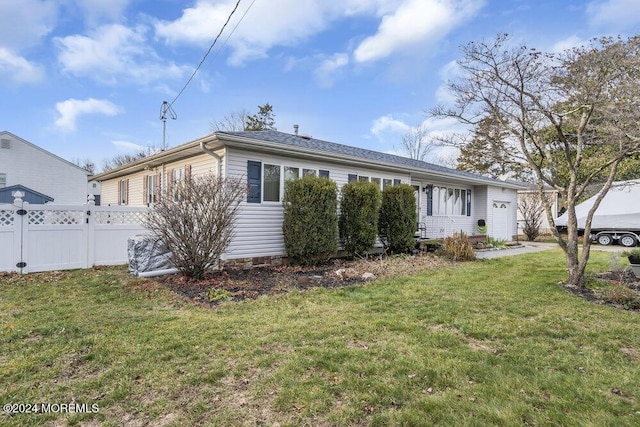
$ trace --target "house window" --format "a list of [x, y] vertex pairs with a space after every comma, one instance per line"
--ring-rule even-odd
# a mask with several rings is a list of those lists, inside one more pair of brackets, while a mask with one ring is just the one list
[[304, 177], [309, 176], [316, 176], [316, 170], [310, 169], [303, 169], [303, 175]]
[[280, 201], [280, 177], [281, 167], [278, 165], [274, 165], [264, 164], [264, 174], [263, 185], [264, 201], [271, 201], [276, 202]]
[[330, 176], [330, 174], [328, 170], [319, 170], [319, 177], [325, 178], [329, 178]]
[[392, 186], [392, 180], [390, 179], [383, 179], [383, 189], [387, 188], [388, 187]]
[[284, 169], [284, 178], [285, 182], [291, 180], [298, 179], [299, 177], [299, 168], [285, 166]]
[[429, 206], [427, 210], [433, 215], [447, 215], [470, 216], [471, 202], [471, 190], [445, 187], [434, 186], [432, 188], [427, 186], [427, 191], [431, 192], [427, 198]]
[[356, 174], [348, 174], [348, 183], [350, 183], [354, 181], [357, 181], [358, 177]]
[[171, 196], [174, 202], [177, 202], [181, 200], [180, 196], [176, 190], [178, 185], [182, 183], [186, 179], [190, 179], [191, 175], [191, 165], [186, 165], [182, 167], [169, 170], [169, 180], [167, 189], [167, 193]]
[[129, 181], [128, 179], [124, 179], [119, 181], [118, 186], [118, 204], [121, 205], [126, 205], [128, 204], [129, 192]]
[[0, 188], [2, 188], [6, 187], [6, 173], [0, 173]]
[[10, 145], [11, 140], [9, 139], [1, 139], [0, 142], [0, 148], [3, 149], [10, 149], [11, 143]]
[[157, 197], [159, 184], [157, 175], [149, 175], [144, 178], [144, 204], [152, 204], [157, 202]]
[[395, 186], [398, 185], [399, 185], [403, 182], [399, 179], [394, 179], [393, 181], [393, 185]]
[[371, 180], [372, 183], [376, 184], [379, 189], [380, 189], [381, 185], [381, 180], [380, 178], [372, 177]]
[[369, 177], [367, 176], [359, 176], [358, 179], [358, 181], [363, 182], [369, 182]]

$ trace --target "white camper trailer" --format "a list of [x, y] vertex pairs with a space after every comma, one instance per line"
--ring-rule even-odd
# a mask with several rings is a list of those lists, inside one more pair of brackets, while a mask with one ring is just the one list
[[[600, 204], [593, 217], [591, 225], [591, 238], [600, 244], [607, 245], [617, 242], [621, 245], [627, 247], [636, 246], [640, 241], [640, 179], [620, 182], [615, 182]], [[577, 221], [579, 230], [584, 230], [588, 212], [594, 206], [596, 195], [576, 206]], [[565, 213], [555, 220], [557, 228], [565, 228], [567, 224], [567, 214]]]

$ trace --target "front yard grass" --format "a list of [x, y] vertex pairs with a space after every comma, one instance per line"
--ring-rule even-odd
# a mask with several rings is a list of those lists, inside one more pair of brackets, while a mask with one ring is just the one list
[[[556, 284], [565, 278], [562, 253], [554, 251], [455, 265], [417, 275], [333, 290], [318, 289], [223, 304], [210, 309], [189, 303], [157, 284], [128, 276], [123, 267], [0, 277], [0, 403], [60, 403], [98, 404], [98, 413], [0, 414], [1, 425], [445, 425], [500, 425], [627, 426], [640, 425], [640, 315], [578, 299]], [[609, 253], [592, 253], [591, 270], [602, 271], [608, 269]]]

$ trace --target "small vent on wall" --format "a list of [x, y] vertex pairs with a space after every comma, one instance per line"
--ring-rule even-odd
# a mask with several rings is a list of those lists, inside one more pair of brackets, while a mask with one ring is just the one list
[[8, 139], [1, 139], [0, 142], [0, 148], [3, 149], [10, 149], [10, 140]]

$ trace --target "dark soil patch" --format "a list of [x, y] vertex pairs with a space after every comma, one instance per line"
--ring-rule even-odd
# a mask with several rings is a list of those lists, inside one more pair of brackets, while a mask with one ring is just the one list
[[640, 313], [640, 279], [636, 278], [632, 271], [628, 270], [620, 271], [609, 271], [593, 275], [592, 278], [594, 283], [582, 288], [568, 286], [564, 285], [565, 289], [575, 295], [595, 303], [607, 305], [620, 309], [635, 311]]
[[[286, 293], [294, 289], [301, 290], [319, 287], [330, 289], [360, 284], [382, 277], [395, 277], [414, 274], [451, 264], [449, 262], [431, 254], [414, 256], [400, 256], [352, 260], [336, 259], [324, 265], [312, 267], [304, 267], [292, 265], [255, 267], [248, 269], [225, 267], [222, 271], [212, 272], [200, 281], [176, 274], [155, 278], [155, 282], [167, 287], [179, 295], [201, 305], [208, 306], [216, 305], [218, 302], [212, 304], [207, 297], [210, 288], [228, 292], [232, 300], [254, 299], [262, 295], [270, 295]], [[366, 273], [374, 276], [368, 278], [362, 277]]]
[[325, 265], [312, 267], [288, 266], [263, 266], [247, 269], [226, 267], [221, 271], [208, 273], [204, 279], [196, 280], [177, 274], [160, 277], [155, 280], [178, 294], [197, 303], [204, 305], [216, 305], [210, 303], [207, 297], [207, 292], [213, 288], [227, 291], [231, 295], [231, 299], [237, 301], [256, 298], [262, 295], [282, 294], [294, 289], [306, 289], [320, 287], [331, 289], [352, 285], [365, 282], [358, 270], [352, 267], [357, 263], [337, 260]]

